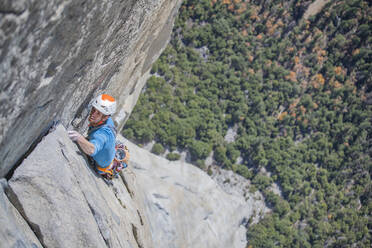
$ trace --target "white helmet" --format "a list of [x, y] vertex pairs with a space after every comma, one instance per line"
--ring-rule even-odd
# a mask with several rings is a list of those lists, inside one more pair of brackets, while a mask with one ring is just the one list
[[103, 94], [101, 95], [100, 95], [93, 101], [92, 106], [105, 115], [111, 115], [115, 113], [116, 109], [116, 103], [115, 98], [107, 94]]

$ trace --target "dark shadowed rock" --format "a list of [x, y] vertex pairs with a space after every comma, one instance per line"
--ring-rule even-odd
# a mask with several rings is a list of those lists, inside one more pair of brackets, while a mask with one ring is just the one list
[[10, 13], [18, 15], [20, 14], [26, 9], [27, 5], [27, 1], [25, 0], [2, 0], [0, 3], [0, 13], [10, 14], [8, 13]]

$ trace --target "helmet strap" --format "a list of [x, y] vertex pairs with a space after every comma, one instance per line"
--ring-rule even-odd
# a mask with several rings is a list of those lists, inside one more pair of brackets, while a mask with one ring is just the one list
[[89, 126], [92, 127], [96, 127], [104, 124], [107, 120], [109, 116], [108, 115], [106, 119], [105, 117], [107, 116], [103, 116], [102, 118], [98, 123], [94, 124], [89, 123]]

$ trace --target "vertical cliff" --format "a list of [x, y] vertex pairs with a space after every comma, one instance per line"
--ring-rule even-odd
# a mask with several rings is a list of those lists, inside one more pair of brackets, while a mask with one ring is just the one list
[[182, 0], [136, 0], [114, 1], [56, 0], [47, 1], [25, 0], [5, 0], [0, 2], [0, 145], [0, 176], [4, 176], [17, 162], [40, 134], [53, 120], [58, 119], [67, 127], [72, 124], [81, 129], [84, 125], [87, 113], [86, 108], [92, 97], [102, 91], [110, 93], [119, 99], [119, 109], [123, 109], [114, 117], [120, 127], [136, 101], [152, 63], [158, 57], [169, 38], [175, 16]]

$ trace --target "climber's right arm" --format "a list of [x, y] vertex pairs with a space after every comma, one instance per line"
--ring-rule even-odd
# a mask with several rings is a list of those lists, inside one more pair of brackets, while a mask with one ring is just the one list
[[85, 153], [88, 155], [93, 156], [94, 152], [95, 152], [95, 148], [94, 144], [93, 144], [83, 137], [81, 137], [81, 138], [77, 140], [77, 142], [81, 148], [84, 152]]
[[82, 135], [75, 131], [68, 131], [68, 135], [71, 140], [77, 142], [85, 154], [92, 156], [95, 152], [95, 145], [82, 136]]

